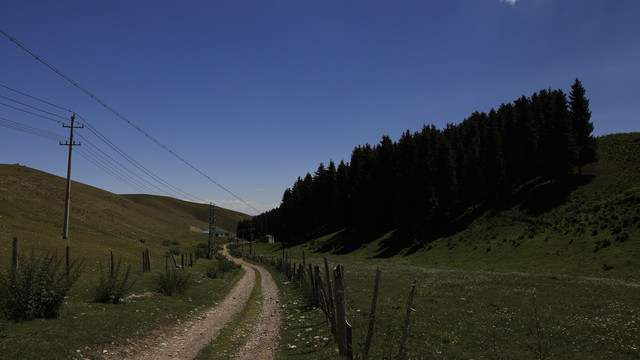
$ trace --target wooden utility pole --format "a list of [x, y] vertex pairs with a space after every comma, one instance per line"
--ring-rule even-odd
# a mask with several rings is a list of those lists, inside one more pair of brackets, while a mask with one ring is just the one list
[[16, 237], [13, 238], [12, 259], [12, 270], [11, 272], [12, 280], [16, 281], [15, 280], [17, 275], [18, 267], [18, 247], [19, 239]]
[[65, 213], [62, 238], [67, 240], [68, 236], [69, 215], [70, 199], [71, 175], [72, 153], [73, 146], [80, 145], [82, 143], [75, 143], [73, 139], [74, 137], [74, 128], [83, 128], [84, 124], [78, 127], [74, 125], [75, 117], [75, 112], [71, 118], [71, 125], [69, 126], [63, 124], [63, 127], [67, 127], [70, 128], [70, 136], [69, 141], [64, 143], [60, 142], [60, 145], [69, 146], [68, 159], [67, 182], [66, 190], [65, 209]]
[[215, 234], [216, 226], [215, 209], [215, 205], [210, 203], [209, 224], [209, 233], [208, 246], [207, 259], [213, 259], [215, 250]]
[[253, 219], [251, 223], [250, 234], [250, 249], [249, 254], [252, 255], [252, 246], [254, 238], [254, 226]]

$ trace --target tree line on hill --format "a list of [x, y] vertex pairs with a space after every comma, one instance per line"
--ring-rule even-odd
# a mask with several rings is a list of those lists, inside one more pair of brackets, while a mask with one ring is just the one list
[[372, 227], [382, 230], [413, 227], [417, 224], [446, 224], [471, 208], [495, 198], [509, 195], [516, 186], [538, 178], [557, 182], [562, 181], [577, 167], [580, 173], [582, 165], [596, 161], [596, 145], [588, 100], [581, 82], [576, 78], [568, 98], [562, 90], [542, 90], [528, 97], [523, 96], [488, 113], [475, 112], [458, 125], [449, 124], [442, 131], [428, 124], [412, 134], [408, 129], [395, 143], [386, 135], [375, 147], [368, 144], [354, 148], [348, 163], [343, 160], [337, 166], [332, 160], [326, 165], [322, 162], [314, 173], [298, 178], [291, 188], [285, 190], [279, 207], [238, 223], [238, 234], [248, 239], [249, 229], [253, 226], [255, 236], [271, 234], [281, 241], [291, 244], [306, 241], [316, 236], [345, 228], [367, 229]]

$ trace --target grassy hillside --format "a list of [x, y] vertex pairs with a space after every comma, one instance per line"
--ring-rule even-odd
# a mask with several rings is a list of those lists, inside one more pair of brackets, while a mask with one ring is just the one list
[[[410, 286], [415, 278], [417, 283], [406, 345], [407, 358], [416, 359], [625, 359], [637, 358], [640, 333], [639, 283], [640, 247], [640, 133], [605, 136], [599, 139], [600, 161], [584, 168], [584, 176], [575, 178], [566, 186], [535, 182], [514, 191], [513, 198], [506, 203], [482, 207], [467, 226], [450, 230], [446, 236], [414, 237], [412, 247], [397, 247], [407, 240], [401, 229], [376, 237], [346, 229], [292, 248], [288, 253], [292, 262], [322, 265], [326, 255], [331, 265], [344, 265], [348, 319], [353, 328], [354, 353], [361, 355], [366, 336], [376, 267], [382, 271], [371, 358], [393, 358], [397, 354]], [[335, 354], [336, 344], [331, 339], [328, 346], [317, 345], [314, 335], [331, 338], [320, 309], [312, 310], [302, 301], [289, 295], [293, 290], [288, 280], [279, 277], [286, 315], [282, 334], [281, 359], [326, 359]], [[283, 256], [279, 244], [259, 244], [253, 248], [256, 253], [277, 257]], [[354, 247], [348, 243], [351, 238], [358, 245]]]
[[[421, 265], [499, 271], [529, 271], [594, 276], [602, 276], [634, 281], [638, 279], [637, 270], [640, 264], [640, 133], [610, 135], [598, 138], [599, 161], [584, 167], [582, 176], [577, 176], [562, 185], [536, 181], [514, 190], [514, 194], [507, 202], [478, 208], [465, 225], [443, 232], [447, 235], [433, 237], [429, 235], [407, 237], [401, 229], [379, 236], [343, 231], [327, 235], [308, 244], [309, 248], [336, 253], [347, 253], [351, 256], [362, 258], [392, 258]], [[431, 233], [440, 234], [443, 230], [434, 228]], [[354, 246], [350, 246], [350, 239], [357, 239]]]
[[[11, 251], [12, 237], [19, 237], [22, 251], [33, 247], [37, 253], [54, 249], [59, 250], [70, 244], [72, 254], [91, 260], [103, 259], [112, 249], [116, 256], [122, 255], [124, 260], [133, 263], [140, 263], [141, 252], [148, 247], [152, 257], [152, 264], [164, 264], [164, 256], [168, 250], [183, 253], [192, 253], [199, 243], [207, 242], [207, 236], [192, 230], [208, 228], [209, 205], [192, 203], [165, 197], [142, 195], [117, 195], [80, 183], [72, 182], [69, 234], [69, 240], [61, 240], [64, 210], [65, 179], [19, 165], [0, 165], [0, 253], [7, 254]], [[218, 228], [234, 233], [238, 221], [250, 216], [233, 211], [217, 208]], [[5, 264], [11, 259], [0, 257], [0, 264]]]
[[[190, 254], [199, 244], [206, 243], [208, 237], [192, 228], [207, 229], [209, 205], [191, 203], [164, 197], [141, 195], [117, 195], [80, 183], [72, 183], [69, 240], [62, 240], [62, 231], [66, 180], [40, 171], [17, 165], [0, 165], [0, 267], [8, 269], [13, 237], [19, 237], [20, 252], [24, 257], [33, 250], [35, 254], [53, 253], [64, 254], [64, 247], [69, 245], [71, 257], [83, 260], [82, 274], [68, 295], [57, 319], [28, 321], [17, 323], [0, 323], [0, 359], [24, 358], [29, 359], [88, 357], [97, 358], [106, 349], [146, 334], [149, 330], [190, 317], [198, 310], [222, 299], [241, 274], [209, 280], [205, 274], [212, 260], [198, 260], [193, 268], [181, 270], [191, 275], [191, 286], [186, 294], [169, 297], [156, 293], [157, 279], [164, 272], [167, 252]], [[131, 293], [141, 296], [120, 305], [93, 304], [93, 293], [101, 274], [107, 269], [111, 250], [116, 261], [121, 258], [124, 269], [131, 265], [131, 278], [136, 280]], [[232, 211], [217, 209], [218, 227], [233, 233], [238, 221], [249, 216]], [[147, 247], [150, 253], [152, 273], [142, 273], [142, 253]]]
[[[79, 183], [72, 182], [72, 191], [69, 239], [71, 243], [82, 242], [89, 237], [107, 237], [114, 241], [119, 241], [153, 245], [164, 240], [175, 241], [182, 237], [193, 238], [193, 231], [189, 230], [191, 226], [206, 229], [209, 209], [208, 204], [197, 204], [166, 197], [143, 195], [117, 195]], [[58, 240], [62, 231], [65, 187], [65, 179], [19, 165], [0, 165], [0, 239], [5, 240], [15, 236], [53, 240]], [[217, 208], [217, 227], [235, 234], [237, 222], [248, 217], [244, 214], [229, 210]]]
[[[191, 253], [199, 244], [207, 241], [207, 236], [194, 230], [208, 228], [209, 205], [192, 203], [165, 197], [145, 195], [117, 195], [80, 183], [72, 182], [69, 234], [69, 240], [61, 240], [64, 210], [65, 179], [19, 165], [0, 165], [0, 254], [10, 254], [13, 237], [19, 237], [22, 251], [33, 248], [37, 252], [62, 249], [70, 244], [72, 254], [88, 260], [91, 271], [97, 261], [105, 259], [112, 249], [116, 256], [122, 256], [125, 262], [140, 263], [141, 252], [148, 247], [152, 257], [152, 264], [163, 265], [166, 252], [171, 250], [177, 253]], [[237, 222], [250, 216], [233, 211], [217, 208], [216, 215], [218, 228], [235, 233]], [[10, 259], [4, 256], [0, 258], [0, 264], [6, 264]]]

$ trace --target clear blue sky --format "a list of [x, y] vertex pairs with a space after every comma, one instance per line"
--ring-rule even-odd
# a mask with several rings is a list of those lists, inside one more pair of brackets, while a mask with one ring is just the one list
[[[299, 177], [316, 170], [320, 162], [348, 160], [355, 145], [378, 143], [384, 134], [395, 140], [406, 130], [417, 131], [426, 123], [442, 128], [448, 123], [459, 123], [475, 111], [485, 111], [544, 88], [562, 89], [567, 93], [576, 76], [582, 80], [590, 100], [596, 135], [640, 130], [640, 0], [553, 0], [323, 1], [57, 1], [4, 0], [0, 12], [0, 28], [43, 57], [187, 161], [260, 211], [279, 205], [283, 191]], [[252, 214], [256, 213], [124, 122], [0, 34], [0, 83], [78, 112], [102, 134], [153, 173], [195, 198]], [[67, 149], [50, 140], [0, 126], [0, 163], [18, 163], [66, 177]], [[120, 194], [140, 192], [89, 162], [74, 150], [73, 179]], [[69, 133], [57, 123], [0, 105], [0, 117], [62, 135]], [[76, 131], [131, 170], [139, 172], [84, 128]], [[0, 87], [0, 95], [45, 108], [40, 104]], [[140, 180], [151, 192], [166, 195]], [[68, 115], [54, 108], [54, 114]]]

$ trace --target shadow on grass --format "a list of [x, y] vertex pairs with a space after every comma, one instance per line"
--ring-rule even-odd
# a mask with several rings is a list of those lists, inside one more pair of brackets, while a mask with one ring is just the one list
[[370, 227], [350, 228], [344, 230], [338, 233], [332, 238], [327, 241], [316, 251], [337, 254], [346, 254], [355, 251], [369, 243], [374, 241], [385, 234], [387, 231], [371, 226]]
[[571, 192], [581, 186], [588, 184], [595, 176], [585, 174], [566, 177], [563, 181], [554, 183], [547, 181], [536, 180], [521, 185], [509, 195], [496, 196], [491, 200], [478, 205], [472, 206], [460, 212], [458, 216], [451, 220], [443, 219], [438, 219], [427, 222], [416, 221], [410, 225], [393, 230], [376, 224], [347, 229], [338, 233], [333, 237], [325, 242], [317, 251], [337, 254], [344, 254], [353, 252], [383, 237], [379, 244], [375, 255], [371, 258], [389, 258], [399, 254], [410, 255], [422, 249], [430, 243], [438, 239], [451, 236], [465, 229], [476, 220], [483, 216], [494, 216], [503, 211], [518, 205], [531, 216], [537, 216], [552, 210], [566, 202]]
[[512, 203], [520, 204], [522, 209], [527, 211], [530, 216], [537, 216], [550, 211], [566, 202], [570, 194], [579, 187], [590, 183], [595, 176], [587, 174], [575, 175], [568, 178], [564, 181], [559, 183], [553, 183], [547, 182], [540, 184], [533, 184], [528, 191], [521, 192], [513, 199]]

